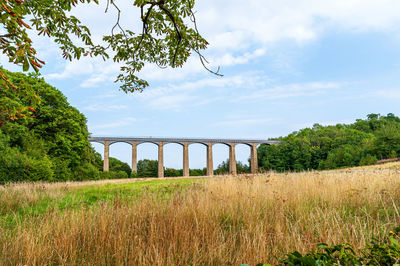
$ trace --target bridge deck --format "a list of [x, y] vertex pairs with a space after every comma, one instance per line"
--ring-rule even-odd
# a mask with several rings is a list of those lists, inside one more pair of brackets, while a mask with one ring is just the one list
[[102, 137], [90, 137], [88, 141], [103, 143], [107, 140], [111, 143], [109, 144], [120, 142], [131, 143], [135, 140], [138, 144], [148, 142], [157, 143], [161, 142], [166, 143], [177, 143], [182, 145], [186, 142], [190, 144], [193, 143], [198, 143], [207, 144], [211, 142], [212, 144], [221, 143], [228, 145], [232, 143], [239, 144], [246, 144], [248, 145], [256, 143], [257, 144], [266, 144], [271, 145], [280, 143], [280, 141], [276, 141], [261, 139], [231, 139], [209, 138], [186, 138], [164, 137], [106, 137], [100, 136]]

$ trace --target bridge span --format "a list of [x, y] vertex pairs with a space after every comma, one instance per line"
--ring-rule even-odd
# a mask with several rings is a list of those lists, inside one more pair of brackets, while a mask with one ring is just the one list
[[251, 166], [251, 173], [258, 173], [257, 145], [262, 144], [272, 145], [281, 143], [280, 141], [276, 141], [257, 139], [237, 139], [195, 138], [171, 138], [149, 137], [90, 137], [88, 141], [100, 143], [104, 145], [104, 158], [103, 171], [109, 171], [109, 151], [110, 145], [120, 142], [126, 143], [132, 146], [132, 171], [137, 172], [137, 145], [144, 143], [152, 143], [158, 146], [158, 177], [164, 177], [164, 169], [163, 148], [164, 144], [173, 143], [179, 144], [183, 146], [183, 176], [185, 177], [189, 176], [189, 145], [195, 143], [204, 144], [207, 148], [207, 176], [213, 176], [213, 158], [212, 145], [219, 143], [229, 146], [229, 168], [230, 174], [235, 175], [237, 174], [236, 167], [235, 148], [235, 144], [243, 144], [248, 145], [251, 149], [251, 158], [250, 162]]

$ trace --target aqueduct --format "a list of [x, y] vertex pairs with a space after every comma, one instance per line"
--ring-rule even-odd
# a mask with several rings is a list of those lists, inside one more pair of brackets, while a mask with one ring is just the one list
[[158, 177], [164, 177], [164, 154], [163, 150], [164, 144], [173, 143], [179, 144], [183, 146], [183, 176], [185, 177], [189, 176], [189, 145], [192, 144], [197, 143], [205, 145], [207, 149], [207, 176], [213, 176], [213, 153], [212, 149], [213, 145], [219, 143], [227, 145], [229, 148], [229, 168], [230, 174], [235, 175], [237, 174], [236, 169], [235, 144], [243, 144], [248, 145], [251, 149], [250, 164], [252, 173], [257, 173], [257, 145], [262, 144], [272, 145], [281, 143], [278, 141], [247, 139], [216, 139], [194, 138], [176, 138], [130, 137], [91, 137], [88, 141], [100, 143], [104, 145], [104, 158], [103, 171], [109, 171], [109, 153], [110, 145], [120, 142], [126, 143], [132, 145], [132, 171], [137, 171], [137, 145], [144, 143], [152, 143], [158, 146]]

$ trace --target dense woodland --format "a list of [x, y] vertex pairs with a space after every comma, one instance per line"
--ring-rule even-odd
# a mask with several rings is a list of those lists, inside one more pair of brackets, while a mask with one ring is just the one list
[[[100, 167], [96, 162], [95, 152], [88, 140], [89, 135], [85, 116], [75, 108], [69, 105], [66, 98], [60, 91], [46, 83], [43, 78], [33, 75], [27, 75], [20, 73], [12, 73], [2, 69], [8, 78], [18, 87], [30, 87], [41, 101], [36, 105], [32, 115], [27, 116], [21, 115], [12, 119], [4, 111], [0, 116], [0, 182], [15, 181], [32, 181], [43, 180], [50, 181], [95, 179], [115, 177], [127, 177], [125, 172], [102, 173]], [[29, 105], [17, 90], [0, 90], [0, 103], [13, 101], [22, 106]]]
[[[30, 74], [14, 73], [1, 69], [12, 82], [18, 87], [28, 87], [34, 91], [40, 101], [34, 105], [34, 109], [30, 107], [32, 115], [21, 115], [10, 118], [6, 111], [0, 112], [0, 182], [17, 181], [35, 181], [39, 180], [54, 181], [157, 176], [157, 160], [142, 160], [138, 162], [138, 173], [132, 173], [129, 165], [114, 158], [110, 158], [110, 172], [102, 172], [103, 161], [100, 154], [95, 152], [88, 140], [89, 135], [85, 116], [68, 103], [66, 98], [60, 91], [46, 83], [42, 77]], [[279, 145], [261, 145], [258, 149], [258, 162], [260, 170], [293, 171], [299, 171], [313, 169], [331, 169], [343, 167], [374, 164], [378, 159], [394, 158], [400, 155], [400, 119], [393, 114], [382, 116], [378, 114], [369, 114], [366, 119], [359, 119], [354, 123], [349, 125], [339, 124], [335, 126], [323, 126], [316, 124], [311, 128], [307, 128], [278, 139], [283, 142]], [[19, 90], [0, 90], [0, 107], [2, 102], [14, 102], [16, 106], [30, 106]], [[213, 173], [217, 174], [228, 174], [229, 160], [221, 163]], [[164, 176], [182, 176], [182, 169], [167, 168]], [[249, 172], [249, 166], [238, 161], [237, 168], [239, 173]], [[190, 169], [190, 175], [195, 176], [205, 174], [205, 169]]]
[[306, 128], [285, 137], [278, 138], [283, 142], [279, 145], [261, 145], [258, 150], [258, 163], [260, 168], [265, 170], [288, 171], [299, 171], [313, 169], [331, 169], [344, 167], [375, 164], [377, 160], [398, 157], [400, 152], [400, 118], [390, 113], [386, 116], [382, 116], [378, 114], [369, 114], [366, 119], [358, 119], [355, 123], [348, 125], [342, 124], [338, 124], [334, 126], [324, 126], [316, 124], [311, 128]]

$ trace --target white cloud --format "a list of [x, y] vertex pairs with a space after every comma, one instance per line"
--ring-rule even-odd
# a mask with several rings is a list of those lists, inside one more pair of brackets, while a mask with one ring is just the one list
[[349, 30], [398, 30], [397, 26], [400, 21], [398, 14], [400, 10], [400, 2], [395, 0], [338, 0], [332, 1], [310, 0], [283, 0], [279, 1], [269, 0], [262, 1], [256, 0], [243, 1], [239, 0], [228, 0], [212, 1], [198, 1], [198, 19], [200, 30], [206, 33], [213, 48], [221, 50], [231, 50], [246, 49], [255, 43], [263, 45], [282, 40], [287, 39], [302, 43], [315, 39], [319, 33], [332, 25], [336, 25]]
[[213, 126], [220, 127], [239, 127], [257, 124], [257, 125], [262, 124], [269, 123], [275, 119], [265, 118], [249, 118], [247, 119], [236, 119], [218, 122], [213, 124]]
[[370, 93], [370, 96], [374, 97], [378, 97], [381, 98], [397, 100], [400, 99], [400, 90], [398, 89], [388, 89], [386, 90], [380, 90]]
[[246, 95], [237, 98], [235, 101], [247, 101], [251, 100], [254, 101], [274, 99], [278, 99], [294, 97], [308, 96], [312, 96], [324, 93], [330, 89], [336, 89], [341, 87], [342, 85], [341, 83], [329, 82], [311, 82], [309, 83], [304, 83], [283, 85], [264, 89], [260, 89]]
[[60, 73], [55, 73], [47, 74], [45, 77], [46, 79], [55, 80], [65, 79], [73, 77], [80, 75], [83, 75], [92, 74], [93, 70], [93, 62], [89, 61], [89, 59], [83, 59], [80, 61], [70, 61], [66, 62], [64, 70]]
[[[283, 0], [279, 1], [269, 0], [262, 1], [258, 0], [221, 0], [217, 1], [207, 0], [196, 1], [195, 8], [199, 30], [210, 43], [210, 48], [204, 53], [210, 62], [210, 68], [215, 69], [219, 66], [226, 67], [250, 63], [254, 60], [268, 53], [269, 47], [284, 40], [297, 43], [301, 45], [317, 38], [323, 32], [333, 27], [338, 27], [352, 31], [376, 31], [399, 32], [400, 15], [400, 1], [394, 0], [338, 0], [332, 1], [310, 0]], [[55, 79], [65, 79], [80, 75], [89, 75], [81, 84], [81, 87], [96, 87], [107, 82], [113, 82], [120, 71], [120, 65], [111, 61], [105, 63], [101, 60], [85, 58], [77, 62], [65, 62], [65, 68], [60, 72], [49, 74], [46, 78]], [[105, 1], [98, 6], [81, 4], [72, 12], [90, 27], [94, 39], [100, 41], [104, 35], [109, 33], [116, 20], [116, 11], [111, 7], [108, 13], [104, 15]], [[151, 82], [158, 81], [167, 81], [186, 80], [193, 75], [205, 72], [198, 58], [193, 55], [182, 69], [169, 69], [163, 70], [154, 65], [146, 65], [138, 76]], [[122, 9], [121, 25], [140, 33], [139, 9], [134, 7], [129, 1], [118, 3]], [[53, 47], [49, 50], [55, 54], [60, 52], [54, 49], [54, 45], [48, 46], [48, 39], [44, 40], [38, 38], [39, 51], [48, 52], [48, 47]], [[290, 70], [290, 65], [284, 67]], [[291, 60], [284, 60], [284, 64]]]
[[114, 81], [116, 77], [120, 70], [120, 64], [115, 63], [107, 61], [106, 62], [99, 58], [83, 58], [78, 61], [66, 61], [64, 69], [58, 73], [51, 73], [46, 75], [45, 78], [51, 80], [63, 80], [73, 78], [83, 78], [83, 80], [80, 85], [80, 86], [84, 88], [93, 87], [97, 87], [105, 83], [109, 83]]
[[[185, 107], [190, 107], [202, 105], [217, 101], [221, 99], [226, 99], [230, 94], [234, 93], [233, 90], [244, 86], [247, 88], [256, 88], [264, 86], [268, 83], [269, 78], [257, 72], [247, 72], [240, 75], [232, 76], [230, 77], [218, 78], [219, 77], [199, 79], [195, 81], [178, 83], [146, 89], [143, 93], [127, 95], [128, 97], [141, 99], [153, 109], [170, 109], [179, 110]], [[210, 94], [214, 94], [214, 96], [205, 98], [201, 95], [205, 93]], [[215, 97], [215, 96], [219, 91], [220, 97]], [[205, 90], [208, 92], [202, 92], [199, 90]]]
[[215, 58], [213, 61], [215, 62], [214, 64], [222, 67], [223, 66], [228, 66], [244, 64], [248, 63], [254, 59], [255, 59], [265, 54], [266, 50], [264, 49], [256, 49], [255, 51], [251, 52], [247, 52], [241, 55], [237, 56], [235, 56], [229, 53], [223, 55]]
[[135, 118], [131, 117], [127, 117], [110, 123], [102, 124], [97, 124], [93, 125], [89, 123], [88, 127], [90, 132], [99, 130], [112, 128], [113, 129], [117, 129], [120, 127], [132, 125], [133, 123], [139, 121]]
[[187, 105], [195, 101], [196, 97], [186, 94], [176, 94], [174, 95], [166, 95], [155, 98], [149, 101], [149, 106], [154, 109], [169, 110], [173, 109], [175, 110], [179, 110], [185, 105]]
[[124, 110], [128, 109], [128, 106], [124, 105], [116, 105], [100, 104], [93, 104], [82, 108], [85, 110], [92, 111], [97, 111], [101, 110], [102, 112], [109, 111], [115, 111]]

